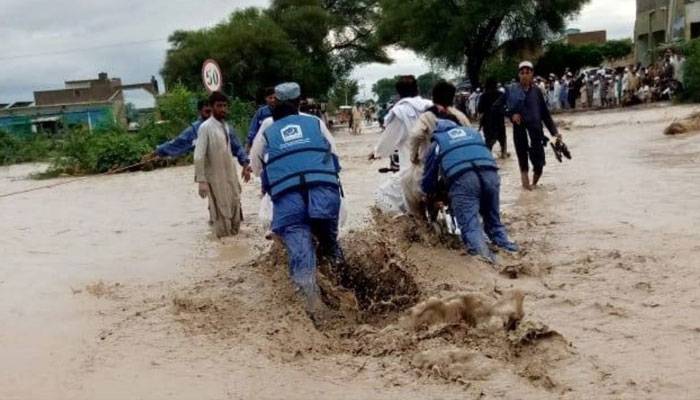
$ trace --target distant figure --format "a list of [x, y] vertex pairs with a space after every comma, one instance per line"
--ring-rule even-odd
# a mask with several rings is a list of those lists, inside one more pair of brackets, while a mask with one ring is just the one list
[[263, 121], [272, 115], [271, 107], [275, 104], [274, 88], [270, 87], [267, 87], [264, 92], [266, 104], [259, 108], [251, 120], [247, 136], [246, 151], [250, 151], [250, 149], [257, 133]]
[[501, 158], [508, 158], [505, 122], [505, 111], [502, 102], [498, 102], [502, 95], [498, 89], [496, 80], [490, 77], [486, 82], [485, 92], [480, 98], [478, 107], [478, 111], [481, 116], [481, 126], [482, 126], [487, 147], [491, 150], [496, 142], [500, 144]]
[[389, 110], [388, 109], [388, 103], [383, 103], [379, 111], [377, 116], [379, 124], [382, 130], [383, 128], [384, 130], [384, 119], [386, 116]]
[[195, 180], [198, 184], [199, 194], [202, 198], [209, 198], [209, 205], [210, 219], [214, 233], [219, 238], [238, 234], [242, 216], [240, 197], [241, 189], [234, 160], [230, 149], [235, 147], [239, 164], [243, 167], [242, 176], [245, 182], [249, 181], [251, 172], [250, 161], [234, 132], [227, 124], [226, 119], [228, 114], [229, 102], [228, 98], [220, 92], [213, 92], [208, 100], [212, 106], [212, 117], [205, 121], [200, 128], [194, 154]]
[[363, 114], [362, 109], [359, 102], [353, 105], [351, 119], [352, 117], [352, 135], [361, 135], [362, 131], [361, 126], [362, 128]]

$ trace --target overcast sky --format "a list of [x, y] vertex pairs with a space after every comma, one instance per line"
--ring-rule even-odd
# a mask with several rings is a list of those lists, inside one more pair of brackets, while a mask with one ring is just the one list
[[[120, 1], [90, 0], [1, 0], [0, 20], [0, 103], [34, 99], [31, 93], [35, 90], [63, 88], [63, 81], [95, 77], [100, 70], [120, 78], [126, 83], [145, 82], [158, 73], [163, 64], [168, 35], [178, 29], [195, 29], [214, 25], [222, 20], [233, 10], [250, 6], [267, 6], [268, 0], [124, 0]], [[632, 36], [635, 14], [635, 0], [592, 0], [568, 26], [585, 30], [607, 29], [609, 38], [623, 38]], [[418, 75], [429, 70], [429, 65], [409, 51], [391, 50], [395, 62], [390, 65], [367, 65], [356, 69], [352, 75], [361, 82], [364, 95], [369, 95], [372, 83], [383, 77], [410, 73]]]

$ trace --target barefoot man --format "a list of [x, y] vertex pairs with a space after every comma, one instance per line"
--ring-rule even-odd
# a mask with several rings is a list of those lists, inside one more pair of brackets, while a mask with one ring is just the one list
[[195, 180], [198, 184], [199, 194], [202, 198], [209, 197], [209, 206], [210, 218], [214, 234], [219, 238], [237, 234], [242, 220], [240, 201], [241, 186], [237, 176], [237, 171], [232, 154], [235, 153], [242, 168], [242, 176], [245, 182], [249, 182], [251, 173], [250, 162], [245, 151], [234, 133], [225, 120], [228, 114], [229, 100], [225, 95], [219, 92], [213, 92], [209, 98], [212, 109], [212, 116], [200, 126], [194, 155], [195, 173]]
[[[536, 186], [542, 175], [545, 162], [545, 154], [544, 149], [547, 141], [543, 129], [543, 122], [553, 137], [562, 140], [560, 135], [548, 109], [542, 92], [533, 85], [534, 68], [532, 62], [524, 61], [519, 64], [519, 82], [509, 87], [505, 95], [506, 103], [506, 113], [510, 118], [513, 124], [513, 138], [521, 174], [522, 185], [525, 190], [530, 190]], [[533, 168], [532, 185], [529, 176], [529, 167], [528, 156]]]

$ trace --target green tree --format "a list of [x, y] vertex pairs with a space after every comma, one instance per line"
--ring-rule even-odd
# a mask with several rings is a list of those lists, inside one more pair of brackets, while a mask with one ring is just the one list
[[382, 43], [399, 45], [401, 47], [411, 49], [431, 60], [455, 67], [465, 66], [467, 76], [474, 85], [478, 84], [484, 62], [495, 54], [500, 42], [512, 38], [528, 38], [541, 42], [549, 33], [563, 30], [566, 19], [576, 13], [589, 0], [472, 0], [468, 1], [442, 0], [379, 0], [382, 11], [379, 21], [378, 36]]
[[683, 52], [686, 56], [686, 60], [683, 67], [683, 96], [686, 101], [700, 102], [700, 39], [695, 39], [690, 41], [683, 46]]
[[177, 31], [169, 37], [171, 47], [167, 53], [165, 64], [161, 72], [167, 84], [181, 83], [192, 91], [200, 88], [200, 70], [202, 61], [211, 57], [218, 61], [223, 71], [226, 92], [243, 99], [253, 100], [261, 88], [289, 80], [297, 81], [302, 87], [305, 96], [324, 99], [336, 80], [346, 76], [355, 65], [366, 62], [388, 62], [386, 55], [376, 40], [370, 21], [377, 9], [375, 0], [273, 0], [268, 9], [249, 8], [232, 13], [229, 19], [212, 28], [193, 31]]
[[374, 83], [372, 87], [372, 91], [378, 98], [377, 102], [381, 104], [389, 102], [396, 93], [395, 85], [399, 77], [396, 76], [392, 78], [383, 78]]
[[343, 105], [353, 105], [359, 92], [359, 86], [357, 80], [345, 79], [341, 79], [336, 82], [329, 95], [329, 102], [332, 108], [336, 108]]
[[633, 43], [631, 39], [624, 39], [622, 40], [612, 40], [605, 43], [599, 46], [602, 54], [604, 58], [611, 60], [615, 60], [627, 57], [632, 53], [633, 49]]
[[434, 72], [428, 72], [417, 77], [417, 83], [420, 95], [426, 98], [430, 98], [431, 96], [433, 86], [439, 81], [443, 79], [440, 75]]
[[584, 67], [594, 67], [599, 66], [606, 60], [614, 60], [626, 57], [632, 52], [632, 43], [628, 40], [619, 40], [617, 41], [610, 41], [603, 44], [570, 45], [559, 42], [553, 43], [548, 46], [546, 51], [538, 61], [537, 66], [537, 73], [542, 75], [552, 73], [559, 75], [563, 73], [567, 67], [574, 72]]

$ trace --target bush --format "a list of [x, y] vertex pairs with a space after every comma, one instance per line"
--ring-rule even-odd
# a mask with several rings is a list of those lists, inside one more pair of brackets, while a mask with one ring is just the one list
[[43, 133], [35, 134], [25, 137], [16, 136], [2, 131], [0, 131], [0, 165], [6, 165], [27, 162], [44, 161], [49, 157], [54, 147], [51, 139]]
[[97, 138], [94, 149], [94, 156], [95, 162], [94, 166], [90, 172], [101, 173], [135, 164], [139, 162], [143, 156], [151, 150], [147, 143], [135, 135], [120, 133], [111, 133]]
[[140, 136], [118, 130], [91, 134], [84, 129], [78, 129], [65, 134], [59, 142], [57, 154], [49, 170], [49, 176], [60, 174], [80, 175], [85, 174], [103, 173], [108, 171], [138, 163], [141, 158], [151, 150], [149, 144]]
[[157, 97], [157, 109], [160, 114], [161, 119], [165, 120], [184, 127], [197, 118], [196, 102], [199, 98], [203, 98], [203, 93], [197, 94], [190, 91], [182, 85], [176, 85], [166, 93]]

